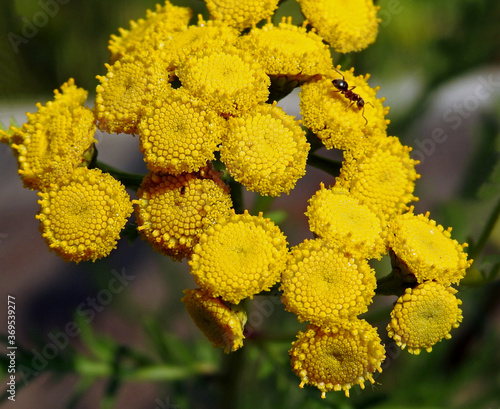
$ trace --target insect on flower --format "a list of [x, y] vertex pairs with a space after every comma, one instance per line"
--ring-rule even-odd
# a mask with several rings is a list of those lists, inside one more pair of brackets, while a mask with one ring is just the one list
[[[332, 80], [332, 83], [337, 90], [333, 92], [339, 92], [345, 96], [351, 103], [348, 108], [352, 106], [355, 102], [357, 107], [360, 111], [362, 108], [362, 115], [365, 120], [365, 126], [368, 122], [364, 115], [365, 103], [364, 99], [358, 94], [352, 91], [357, 86], [354, 86], [349, 89], [349, 84], [345, 79], [343, 74], [337, 69], [335, 69], [342, 77], [342, 79], [336, 79]], [[365, 102], [370, 105], [373, 106], [370, 102]]]

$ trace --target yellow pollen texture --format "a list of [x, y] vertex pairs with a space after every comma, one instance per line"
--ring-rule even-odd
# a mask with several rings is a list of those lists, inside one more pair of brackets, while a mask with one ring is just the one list
[[270, 17], [278, 6], [279, 0], [205, 0], [207, 8], [212, 19], [222, 21], [228, 25], [236, 28], [242, 30], [251, 26], [266, 18]]

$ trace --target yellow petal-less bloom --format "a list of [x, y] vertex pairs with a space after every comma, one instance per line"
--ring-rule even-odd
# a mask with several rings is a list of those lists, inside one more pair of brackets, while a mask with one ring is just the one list
[[200, 289], [189, 289], [184, 291], [185, 296], [181, 300], [185, 305], [187, 310], [193, 321], [211, 342], [214, 348], [219, 347], [223, 348], [226, 354], [236, 350], [243, 346], [243, 341], [244, 337], [243, 332], [244, 326], [247, 320], [247, 316], [244, 310], [233, 305], [229, 305], [219, 298], [215, 298], [211, 296], [206, 292]]
[[357, 103], [353, 103], [334, 86], [332, 81], [336, 79], [342, 79], [341, 75], [333, 70], [326, 74], [322, 79], [310, 81], [302, 86], [299, 96], [303, 124], [317, 135], [328, 150], [333, 148], [345, 150], [356, 147], [362, 140], [371, 138], [379, 134], [385, 134], [388, 122], [386, 118], [389, 108], [383, 106], [384, 98], [376, 99], [376, 93], [379, 87], [371, 88], [367, 82], [369, 75], [354, 76], [352, 68], [342, 73], [351, 90], [355, 86], [353, 91], [361, 96], [364, 101], [364, 108], [358, 108]]
[[375, 274], [373, 270], [364, 259], [345, 253], [333, 243], [322, 239], [306, 240], [291, 249], [291, 254], [285, 270], [282, 275], [281, 290], [283, 290], [282, 301], [287, 310], [297, 315], [300, 321], [307, 321], [319, 325], [329, 325], [341, 319], [349, 319], [367, 311], [369, 305], [375, 293], [376, 283]]
[[446, 287], [439, 283], [431, 281], [427, 281], [412, 289], [405, 289], [405, 294], [398, 299], [391, 313], [391, 320], [387, 328], [388, 333], [403, 350], [406, 346], [410, 353], [419, 355], [421, 348], [431, 352], [432, 346], [444, 338], [451, 338], [450, 332], [452, 328], [457, 328], [462, 320], [462, 312], [459, 307], [463, 302], [455, 297], [456, 290], [451, 287]]
[[349, 396], [349, 389], [357, 383], [363, 390], [365, 381], [375, 382], [372, 374], [376, 371], [382, 372], [381, 364], [385, 358], [385, 350], [375, 328], [364, 320], [355, 319], [350, 321], [342, 321], [330, 327], [318, 327], [314, 325], [308, 325], [305, 332], [300, 331], [289, 352], [291, 359], [291, 364], [294, 371], [301, 380], [300, 387], [309, 384], [317, 387], [321, 392], [321, 397], [325, 398], [326, 392], [343, 390], [346, 396]]
[[420, 177], [415, 170], [415, 166], [419, 162], [410, 158], [411, 147], [403, 146], [397, 137], [381, 137], [372, 139], [359, 144], [357, 148], [344, 152], [344, 160], [340, 174], [336, 181], [338, 185], [347, 188], [352, 196], [356, 198], [361, 203], [366, 205], [381, 218], [389, 218], [398, 214], [407, 209], [407, 204], [412, 201], [418, 200], [413, 194], [416, 179]]
[[209, 12], [212, 19], [221, 20], [228, 25], [236, 28], [241, 31], [246, 28], [250, 27], [258, 22], [271, 16], [278, 6], [279, 0], [205, 0]]
[[38, 193], [41, 198], [38, 203], [42, 206], [36, 217], [41, 221], [40, 227], [43, 237], [51, 249], [65, 260], [78, 262], [90, 260], [94, 261], [99, 258], [107, 256], [115, 247], [121, 231], [133, 210], [130, 198], [122, 184], [110, 175], [97, 169], [90, 170], [84, 167], [75, 169], [70, 178], [59, 185], [52, 185], [51, 189], [45, 192]]
[[229, 216], [232, 202], [227, 188], [214, 171], [184, 174], [176, 176], [150, 173], [145, 177], [137, 195], [139, 199], [133, 201], [137, 205], [135, 209], [138, 226], [138, 229], [142, 236], [146, 240], [158, 251], [168, 255], [177, 260], [187, 257], [205, 229], [214, 224], [220, 217]]
[[278, 196], [283, 193], [288, 193], [295, 185], [298, 179], [304, 175], [309, 148], [304, 131], [300, 128], [299, 123], [275, 104], [261, 104], [251, 111], [239, 117], [231, 117], [228, 121], [229, 130], [223, 141], [221, 148], [221, 160], [225, 163], [228, 173], [249, 190], [258, 192], [262, 195]]
[[261, 28], [254, 28], [246, 35], [240, 37], [237, 46], [253, 56], [262, 66], [268, 75], [285, 75], [290, 78], [306, 79], [317, 74], [323, 74], [333, 69], [329, 47], [323, 43], [322, 38], [313, 32], [292, 24], [291, 17], [287, 19], [284, 17], [277, 27], [269, 21]]
[[210, 108], [198, 99], [193, 97], [182, 88], [171, 89], [158, 96], [144, 111], [137, 129], [140, 136], [140, 148], [144, 155], [144, 159], [149, 169], [153, 171], [174, 174], [197, 171], [209, 161], [215, 158], [214, 153], [218, 148], [226, 129], [226, 121]]
[[91, 110], [83, 105], [88, 92], [75, 86], [74, 79], [70, 80], [61, 86], [61, 92], [54, 90], [55, 98], [44, 106], [37, 104], [38, 112], [34, 113], [27, 113], [28, 121], [19, 128], [13, 129], [11, 145], [18, 160], [19, 173], [25, 187], [43, 191], [49, 188], [51, 184], [59, 182], [70, 175], [74, 169], [84, 164], [84, 154], [96, 141], [94, 135], [96, 128], [94, 124], [94, 118]]
[[318, 32], [337, 52], [346, 53], [363, 50], [375, 41], [377, 35], [379, 20], [376, 15], [379, 8], [373, 4], [373, 0], [298, 0], [302, 11], [307, 19]]
[[340, 246], [345, 246], [346, 251], [352, 254], [356, 254], [362, 258], [375, 258], [380, 259], [387, 250], [384, 242], [385, 234], [381, 220], [367, 206], [359, 204], [358, 200], [352, 197], [347, 190], [340, 187], [333, 187], [326, 190], [322, 182], [320, 188], [310, 199], [306, 214], [309, 220], [310, 230], [320, 237], [336, 243]]
[[134, 53], [146, 49], [152, 50], [162, 48], [165, 42], [167, 42], [172, 34], [186, 27], [192, 16], [192, 12], [190, 8], [174, 6], [167, 0], [164, 6], [157, 4], [155, 11], [147, 10], [145, 19], [140, 19], [136, 22], [130, 20], [130, 30], [119, 29], [120, 35], [111, 35], [108, 47], [111, 53], [110, 60], [112, 63], [121, 58], [125, 55]]
[[219, 113], [225, 115], [238, 115], [266, 101], [269, 93], [270, 80], [260, 65], [250, 56], [234, 48], [227, 48], [224, 52], [207, 50], [194, 55], [176, 70], [177, 75], [183, 86], [195, 96], [200, 98]]
[[404, 263], [410, 273], [414, 275], [419, 283], [429, 280], [434, 280], [444, 285], [457, 284], [464, 277], [466, 270], [471, 264], [472, 260], [467, 261], [467, 254], [463, 251], [467, 244], [460, 245], [457, 241], [451, 238], [451, 228], [445, 229], [434, 221], [429, 219], [429, 213], [414, 215], [411, 207], [409, 212], [392, 219], [389, 229], [389, 245], [398, 259]]
[[268, 289], [278, 281], [285, 266], [288, 253], [286, 237], [274, 223], [260, 214], [252, 217], [246, 210], [244, 214], [233, 214], [229, 217], [220, 219], [214, 226], [208, 228], [194, 248], [192, 257], [190, 261], [191, 271], [198, 285], [215, 297], [219, 296], [223, 299], [237, 305], [241, 300]]

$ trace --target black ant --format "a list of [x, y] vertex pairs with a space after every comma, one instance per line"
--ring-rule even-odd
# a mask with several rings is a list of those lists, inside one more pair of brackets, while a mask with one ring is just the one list
[[[343, 75], [339, 70], [335, 68], [335, 69], [342, 77], [342, 79], [336, 79], [332, 80], [332, 83], [337, 90], [333, 92], [339, 92], [345, 96], [351, 103], [348, 108], [352, 106], [355, 102], [357, 107], [360, 111], [362, 108], [362, 115], [365, 120], [365, 126], [368, 122], [364, 115], [365, 103], [364, 99], [358, 94], [352, 91], [357, 86], [354, 86], [349, 89], [349, 86]], [[373, 106], [370, 102], [365, 102], [370, 105]]]

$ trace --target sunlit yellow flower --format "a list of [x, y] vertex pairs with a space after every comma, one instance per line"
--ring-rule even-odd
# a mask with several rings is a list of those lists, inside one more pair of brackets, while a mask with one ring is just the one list
[[[352, 69], [344, 71], [341, 75], [334, 70], [329, 72], [320, 80], [313, 80], [303, 85], [300, 94], [300, 107], [303, 120], [303, 125], [310, 129], [320, 138], [327, 149], [350, 149], [357, 146], [362, 140], [372, 138], [374, 134], [385, 133], [389, 121], [385, 118], [390, 108], [383, 106], [384, 98], [376, 99], [376, 93], [379, 87], [371, 88], [367, 82], [369, 75], [355, 77]], [[333, 85], [332, 80], [341, 79], [343, 75], [350, 89], [355, 87], [353, 91], [361, 96], [364, 101], [364, 107], [360, 109], [357, 105], [347, 98]]]
[[96, 76], [100, 83], [96, 88], [96, 97], [94, 109], [99, 129], [109, 133], [137, 133], [137, 127], [144, 109], [150, 102], [170, 88], [171, 73], [168, 69], [169, 62], [164, 59], [162, 52], [146, 51], [141, 53], [126, 56], [112, 65], [105, 64], [108, 73], [104, 76]]
[[317, 29], [319, 34], [338, 52], [345, 53], [362, 50], [375, 41], [377, 35], [380, 19], [377, 18], [376, 13], [379, 8], [373, 4], [373, 0], [298, 0], [303, 13], [309, 22]]
[[343, 390], [346, 396], [349, 396], [349, 389], [358, 383], [363, 390], [365, 381], [375, 382], [372, 374], [376, 371], [382, 372], [381, 364], [385, 358], [385, 350], [375, 328], [364, 320], [355, 319], [350, 321], [343, 321], [330, 327], [318, 327], [314, 325], [308, 325], [305, 332], [300, 331], [290, 350], [291, 363], [294, 371], [301, 380], [300, 387], [309, 384], [317, 387], [322, 393], [321, 397], [325, 398], [326, 392]]
[[344, 160], [341, 171], [336, 183], [348, 189], [351, 195], [357, 199], [361, 204], [365, 204], [380, 217], [391, 217], [407, 209], [407, 203], [418, 199], [413, 194], [416, 179], [421, 176], [416, 173], [415, 166], [418, 162], [410, 158], [411, 148], [402, 145], [397, 137], [381, 137], [371, 139], [359, 144], [357, 148], [344, 152]]
[[231, 117], [228, 122], [229, 130], [221, 145], [221, 159], [225, 164], [229, 174], [249, 190], [258, 192], [263, 195], [277, 196], [284, 192], [288, 193], [295, 185], [298, 179], [304, 175], [309, 147], [304, 132], [296, 120], [274, 104], [261, 104], [254, 109], [239, 117]]
[[233, 214], [229, 217], [222, 218], [213, 226], [208, 228], [194, 248], [192, 257], [190, 261], [191, 271], [198, 285], [215, 297], [219, 296], [223, 299], [236, 305], [243, 299], [268, 289], [278, 281], [281, 273], [284, 269], [288, 252], [286, 238], [277, 226], [268, 219], [262, 217], [262, 213], [257, 216], [249, 215], [246, 210], [244, 214]]
[[88, 92], [75, 86], [74, 79], [70, 80], [61, 86], [61, 92], [54, 90], [55, 98], [44, 106], [37, 104], [38, 112], [34, 113], [27, 113], [28, 121], [19, 128], [12, 129], [12, 147], [18, 159], [19, 173], [23, 181], [24, 186], [31, 189], [46, 190], [53, 183], [57, 183], [71, 174], [75, 168], [84, 164], [84, 153], [97, 141], [93, 138], [96, 129], [92, 112], [89, 108], [83, 106]]
[[108, 47], [111, 53], [111, 63], [126, 55], [146, 49], [150, 50], [157, 49], [161, 49], [173, 33], [186, 27], [192, 16], [192, 12], [190, 8], [174, 6], [167, 0], [164, 6], [157, 4], [155, 11], [147, 10], [145, 19], [140, 19], [137, 21], [130, 21], [130, 30], [119, 28], [120, 35], [111, 35]]
[[310, 199], [306, 214], [309, 220], [310, 229], [318, 236], [337, 243], [339, 247], [343, 246], [347, 252], [358, 255], [362, 258], [381, 258], [386, 251], [384, 239], [385, 235], [381, 221], [367, 206], [359, 204], [358, 200], [351, 196], [346, 189], [339, 187], [333, 187], [326, 190], [322, 182], [319, 189]]
[[200, 98], [219, 113], [229, 115], [238, 115], [252, 108], [259, 103], [266, 102], [269, 93], [268, 88], [271, 82], [262, 68], [251, 56], [233, 48], [227, 48], [224, 52], [208, 50], [194, 55], [176, 70], [178, 76], [183, 86], [194, 95]]
[[96, 169], [91, 170], [82, 167], [76, 169], [69, 179], [58, 185], [52, 185], [48, 191], [39, 194], [41, 208], [39, 213], [36, 217], [40, 220], [42, 235], [51, 249], [67, 261], [73, 261], [77, 262], [96, 259], [107, 256], [115, 247], [121, 231], [133, 210], [129, 196], [121, 183], [108, 174]]
[[237, 306], [229, 305], [219, 298], [215, 298], [211, 296], [206, 292], [200, 289], [189, 289], [184, 291], [185, 296], [181, 299], [185, 304], [187, 310], [194, 322], [198, 327], [212, 343], [213, 347], [219, 347], [224, 348], [224, 353], [229, 353], [238, 349], [243, 346], [243, 329], [247, 319], [246, 311]]
[[268, 75], [284, 75], [301, 79], [306, 79], [317, 74], [323, 74], [333, 69], [329, 47], [323, 43], [322, 38], [313, 32], [309, 32], [304, 28], [291, 24], [291, 17], [287, 18], [283, 17], [281, 22], [277, 27], [269, 21], [261, 28], [254, 28], [246, 35], [240, 37], [238, 47], [251, 54], [262, 66]]
[[431, 281], [426, 281], [413, 289], [409, 288], [404, 293], [397, 301], [391, 313], [391, 321], [387, 328], [388, 333], [402, 349], [408, 346], [408, 351], [413, 354], [419, 354], [421, 349], [431, 352], [432, 346], [444, 338], [451, 338], [450, 332], [452, 328], [457, 328], [462, 320], [462, 312], [459, 307], [463, 302], [455, 297], [456, 290], [451, 287], [446, 287], [439, 283]]
[[413, 206], [409, 212], [394, 218], [391, 222], [389, 230], [389, 245], [399, 260], [403, 262], [410, 273], [414, 275], [419, 283], [429, 280], [434, 280], [444, 285], [456, 284], [464, 277], [466, 270], [471, 264], [472, 260], [467, 261], [467, 255], [464, 251], [466, 243], [461, 245], [455, 240], [451, 238], [451, 228], [445, 229], [435, 221], [429, 219], [429, 211], [425, 214], [413, 215]]
[[241, 31], [246, 28], [250, 27], [262, 20], [271, 16], [278, 6], [279, 0], [205, 0], [211, 18], [222, 21], [230, 26], [234, 27]]
[[347, 319], [352, 318], [366, 311], [375, 293], [376, 284], [375, 273], [366, 260], [343, 252], [341, 248], [330, 242], [322, 239], [306, 240], [300, 244], [291, 248], [291, 254], [286, 269], [282, 274], [281, 287], [283, 291], [282, 300], [287, 310], [296, 314], [300, 321], [307, 321], [319, 325], [328, 325], [340, 319]]
[[215, 158], [214, 154], [222, 140], [222, 136], [226, 131], [226, 121], [210, 108], [198, 99], [193, 97], [182, 88], [171, 89], [159, 95], [144, 111], [137, 129], [140, 136], [140, 147], [149, 170], [174, 174], [197, 171], [209, 161]]
[[0, 122], [0, 143], [5, 143], [10, 145], [12, 143], [22, 143], [21, 129], [15, 121], [12, 116], [9, 127]]
[[194, 174], [164, 175], [149, 173], [145, 178], [137, 194], [139, 199], [135, 200], [138, 229], [144, 238], [157, 250], [178, 260], [188, 256], [191, 252], [193, 246], [198, 240], [203, 231], [221, 217], [229, 215], [232, 202], [227, 188], [220, 179], [212, 170], [205, 174], [198, 173]]

